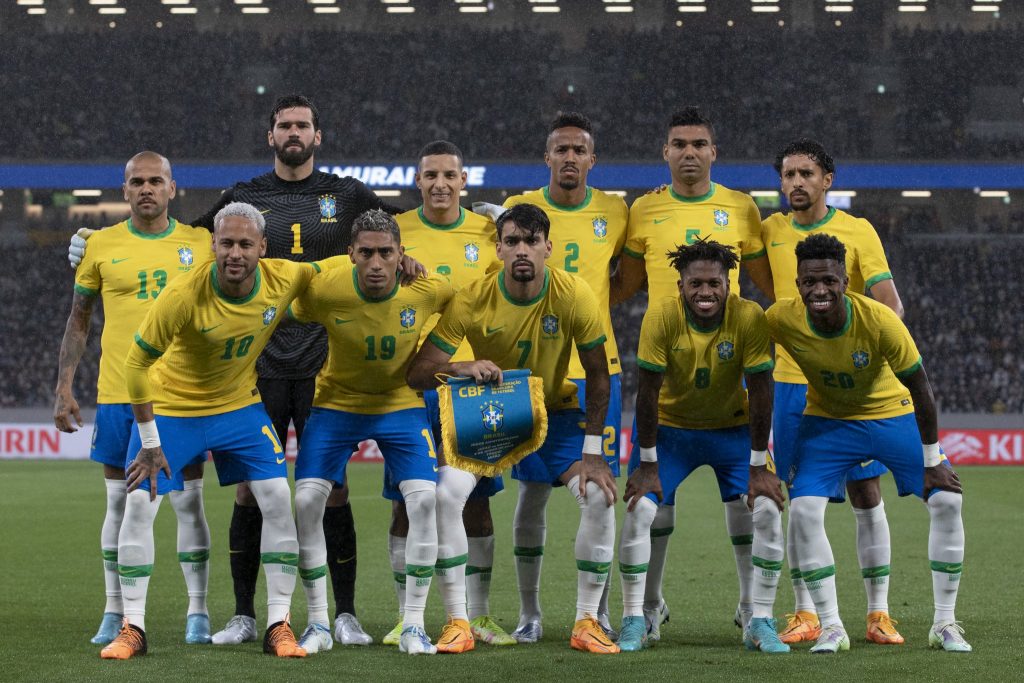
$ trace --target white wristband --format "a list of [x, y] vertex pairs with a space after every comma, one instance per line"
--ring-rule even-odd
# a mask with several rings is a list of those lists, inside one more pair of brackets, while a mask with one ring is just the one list
[[750, 452], [750, 460], [749, 462], [750, 466], [765, 466], [767, 463], [768, 450], [751, 450]]
[[583, 447], [583, 453], [599, 455], [602, 453], [602, 435], [585, 435]]
[[924, 467], [934, 467], [940, 464], [942, 460], [942, 456], [938, 442], [931, 444], [922, 444]]
[[142, 443], [142, 448], [155, 448], [160, 446], [160, 439], [155, 420], [153, 421], [143, 422], [137, 423], [138, 428]]
[[640, 458], [641, 462], [645, 462], [654, 463], [658, 460], [656, 447], [651, 447], [647, 448], [641, 447], [640, 450]]

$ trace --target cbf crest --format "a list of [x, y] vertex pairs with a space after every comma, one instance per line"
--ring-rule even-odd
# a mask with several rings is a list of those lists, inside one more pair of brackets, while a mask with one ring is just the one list
[[401, 326], [407, 329], [413, 327], [416, 322], [416, 310], [413, 308], [408, 306], [400, 310], [399, 317]]
[[542, 317], [542, 328], [544, 333], [548, 335], [556, 335], [559, 330], [559, 321], [557, 315], [549, 314]]
[[263, 323], [265, 326], [269, 326], [273, 322], [276, 317], [277, 311], [277, 307], [273, 306], [268, 306], [264, 311], [262, 315]]
[[183, 245], [178, 247], [177, 252], [180, 265], [179, 269], [186, 272], [190, 270], [194, 263], [194, 254], [191, 248]]
[[608, 220], [603, 216], [599, 216], [592, 221], [594, 235], [598, 238], [602, 239], [607, 236], [607, 230]]
[[713, 213], [714, 222], [718, 227], [723, 228], [728, 226], [729, 220], [729, 215], [727, 211], [720, 209], [716, 209]]
[[868, 352], [862, 350], [858, 350], [851, 354], [854, 367], [858, 369], [863, 369], [869, 365], [870, 359]]
[[734, 356], [734, 344], [730, 341], [723, 341], [716, 346], [718, 357], [722, 360], [731, 360]]
[[478, 244], [474, 243], [467, 243], [464, 248], [465, 260], [471, 263], [478, 262], [480, 255], [480, 248]]
[[502, 403], [497, 401], [489, 401], [481, 406], [481, 411], [482, 421], [485, 429], [491, 432], [496, 432], [501, 428], [504, 423], [504, 407]]
[[324, 195], [319, 198], [318, 204], [321, 215], [321, 222], [336, 222], [337, 207], [336, 200], [333, 195]]

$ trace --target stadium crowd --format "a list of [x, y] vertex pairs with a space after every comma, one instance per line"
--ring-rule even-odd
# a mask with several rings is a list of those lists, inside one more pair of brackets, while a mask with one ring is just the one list
[[[579, 46], [569, 45], [562, 34], [525, 29], [412, 32], [389, 34], [312, 30], [267, 36], [252, 32], [207, 32], [201, 36], [167, 29], [147, 34], [144, 43], [130, 31], [62, 33], [58, 40], [40, 41], [31, 33], [0, 31], [5, 47], [0, 86], [8, 95], [0, 104], [5, 119], [16, 120], [32, 110], [33, 126], [7, 126], [0, 134], [4, 156], [18, 160], [123, 158], [144, 147], [158, 147], [174, 159], [263, 158], [263, 113], [269, 93], [286, 90], [310, 93], [325, 114], [325, 129], [345, 132], [326, 136], [324, 151], [354, 159], [408, 158], [424, 139], [458, 139], [468, 159], [535, 158], [540, 149], [536, 134], [557, 110], [585, 110], [597, 124], [597, 151], [605, 160], [659, 158], [662, 119], [682, 101], [701, 101], [719, 125], [722, 158], [764, 159], [786, 141], [805, 134], [827, 141], [837, 158], [1009, 158], [1024, 152], [1022, 140], [973, 136], [970, 118], [988, 119], [972, 99], [978, 87], [1011, 85], [1024, 68], [1022, 27], [967, 33], [958, 30], [895, 32], [886, 37], [858, 30], [786, 31], [592, 31]], [[102, 65], [86, 78], [67, 80], [40, 101], [36, 94], [53, 73], [80, 73], [81, 54]], [[802, 68], [798, 80], [789, 71], [809, 54], [829, 56], [829, 68]], [[444, 64], [427, 78], [444, 80], [444, 101], [412, 64]], [[1019, 92], [1000, 112], [1003, 121], [1020, 120]], [[132, 77], [143, 45], [150, 78]], [[533, 54], [544, 57], [525, 67], [521, 57]], [[303, 69], [285, 71], [284, 64], [303, 64]]]

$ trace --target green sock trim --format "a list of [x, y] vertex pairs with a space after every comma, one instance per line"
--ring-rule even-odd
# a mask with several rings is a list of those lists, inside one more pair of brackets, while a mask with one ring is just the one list
[[951, 563], [935, 561], [930, 561], [931, 570], [951, 574], [958, 574], [962, 573], [962, 563]]
[[514, 556], [519, 557], [539, 557], [543, 556], [544, 550], [544, 546], [530, 547], [514, 546], [513, 551]]
[[752, 545], [753, 541], [753, 534], [748, 535], [730, 536], [731, 541], [733, 546]]
[[151, 576], [153, 568], [153, 564], [134, 566], [122, 565], [118, 564], [118, 572], [121, 577], [130, 578], [143, 578]]
[[461, 555], [449, 558], [438, 558], [434, 567], [439, 570], [445, 570], [457, 567], [458, 566], [467, 564], [468, 559], [468, 554]]
[[393, 577], [396, 582], [404, 586], [406, 583], [406, 575], [400, 572], [395, 571], [397, 572], [393, 572]]
[[802, 574], [798, 568], [791, 568], [790, 572], [790, 576], [791, 580], [796, 581], [802, 581], [803, 577]]
[[406, 564], [406, 575], [415, 577], [416, 578], [431, 578], [434, 574], [434, 566], [425, 566]]
[[805, 582], [812, 582], [824, 580], [835, 575], [835, 565], [829, 565], [829, 566], [804, 572], [802, 572], [802, 577]]
[[649, 564], [647, 563], [632, 565], [624, 564], [620, 562], [619, 567], [620, 573], [633, 575], [645, 573], [648, 571]]
[[890, 575], [890, 564], [876, 567], [862, 568], [862, 577], [866, 579], [886, 577]]
[[668, 536], [672, 534], [674, 530], [674, 526], [669, 526], [671, 527], [651, 528], [650, 533], [650, 537], [653, 538]]
[[210, 553], [209, 549], [200, 550], [185, 552], [178, 552], [178, 559], [179, 563], [201, 563], [209, 561]]
[[118, 558], [118, 552], [116, 548], [111, 550], [109, 549], [101, 549], [102, 557], [103, 561], [108, 562], [112, 562], [116, 563]]
[[576, 562], [578, 570], [598, 574], [609, 574], [611, 567], [611, 562], [597, 562], [577, 559]]
[[466, 576], [474, 575], [475, 574], [488, 575], [488, 576], [492, 574], [492, 567], [481, 567], [471, 566], [467, 565], [466, 570]]
[[302, 580], [310, 581], [326, 577], [328, 569], [326, 564], [318, 567], [306, 568], [299, 568], [299, 575]]
[[294, 567], [298, 567], [299, 556], [297, 553], [279, 552], [274, 552], [270, 553], [261, 553], [261, 564], [280, 564]]
[[766, 570], [781, 572], [783, 564], [783, 560], [775, 561], [769, 560], [755, 556], [752, 556], [752, 564], [756, 567]]

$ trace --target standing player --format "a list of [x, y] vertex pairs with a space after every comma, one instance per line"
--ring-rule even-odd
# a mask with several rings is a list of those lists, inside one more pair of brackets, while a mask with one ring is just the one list
[[[409, 368], [408, 379], [411, 387], [424, 389], [437, 387], [436, 373], [473, 377], [478, 383], [501, 382], [501, 368], [526, 368], [544, 380], [545, 406], [548, 412], [548, 439], [537, 454], [547, 471], [548, 483], [561, 482], [575, 496], [582, 512], [575, 548], [578, 576], [577, 616], [570, 643], [576, 649], [598, 653], [616, 653], [620, 649], [606, 637], [595, 617], [613, 557], [615, 480], [600, 450], [609, 393], [604, 331], [595, 294], [582, 278], [544, 266], [553, 249], [548, 237], [550, 225], [543, 210], [526, 203], [504, 212], [497, 221], [497, 252], [504, 268], [472, 283], [457, 294]], [[449, 621], [437, 643], [440, 651], [456, 653], [474, 648], [466, 613], [464, 578], [467, 543], [462, 521], [462, 507], [478, 481], [476, 475], [451, 467], [442, 467], [438, 495], [439, 543], [438, 564], [444, 566], [450, 579], [441, 585]], [[579, 408], [577, 388], [566, 378], [572, 345], [577, 347], [587, 376], [586, 415]], [[457, 362], [449, 360], [466, 339], [478, 360]]]
[[[589, 172], [596, 162], [593, 126], [588, 117], [576, 112], [568, 112], [558, 115], [550, 126], [543, 159], [551, 171], [548, 186], [509, 198], [504, 205], [532, 204], [542, 209], [551, 221], [552, 257], [549, 262], [550, 267], [577, 274], [587, 282], [596, 294], [607, 339], [605, 346], [610, 377], [610, 398], [602, 439], [602, 452], [616, 477], [619, 472], [619, 443], [622, 411], [621, 388], [621, 366], [610, 316], [609, 297], [611, 263], [620, 255], [626, 235], [628, 210], [619, 196], [590, 187], [586, 182]], [[546, 471], [537, 457], [530, 456], [513, 469], [513, 476], [520, 481], [513, 533], [520, 598], [520, 621], [513, 635], [519, 642], [535, 643], [542, 635], [541, 608], [539, 598], [540, 580], [546, 533], [545, 510], [552, 488]], [[573, 349], [568, 376], [578, 386], [578, 400], [583, 404], [586, 390], [585, 374], [578, 352]], [[613, 640], [616, 636], [609, 619], [606, 587], [597, 616], [602, 626]]]
[[[689, 245], [700, 239], [710, 239], [733, 247], [740, 256], [754, 284], [764, 292], [772, 292], [771, 275], [765, 262], [754, 260], [765, 253], [760, 236], [760, 213], [749, 195], [723, 187], [711, 180], [711, 168], [717, 157], [714, 126], [696, 107], [685, 107], [672, 115], [663, 154], [673, 181], [668, 191], [648, 194], [637, 199], [630, 208], [628, 233], [619, 267], [612, 282], [611, 303], [627, 300], [647, 280], [650, 303], [667, 296], [676, 296], [678, 274], [671, 266], [665, 254], [680, 244]], [[652, 527], [652, 549], [645, 608], [651, 627], [651, 639], [660, 638], [660, 624], [668, 620], [668, 610], [661, 589], [669, 536], [674, 531], [674, 505], [661, 505]], [[738, 573], [749, 576], [751, 555], [749, 514], [726, 507], [727, 530], [733, 541]], [[744, 584], [741, 579], [741, 600], [735, 619], [738, 626], [746, 626], [751, 606], [746, 602]], [[738, 269], [730, 273], [731, 291], [740, 293]]]
[[328, 330], [328, 361], [318, 376], [315, 399], [296, 465], [296, 505], [300, 546], [300, 570], [309, 605], [309, 624], [299, 644], [310, 654], [332, 647], [332, 639], [327, 625], [326, 550], [322, 524], [324, 507], [333, 485], [343, 483], [348, 457], [363, 439], [374, 438], [384, 457], [386, 487], [398, 489], [409, 512], [404, 572], [406, 589], [399, 647], [410, 654], [433, 654], [436, 650], [424, 631], [424, 609], [437, 555], [437, 533], [435, 513], [436, 458], [424, 402], [405, 382], [406, 371], [415, 354], [422, 329], [446, 306], [454, 291], [447, 278], [436, 276], [399, 288], [397, 270], [403, 251], [398, 223], [389, 214], [374, 209], [354, 221], [349, 252], [356, 269], [338, 268], [316, 279], [291, 308], [295, 319], [322, 323]]
[[[870, 295], [902, 317], [903, 308], [880, 241], [871, 224], [827, 205], [826, 194], [834, 181], [835, 163], [824, 147], [815, 141], [803, 139], [791, 143], [776, 156], [775, 167], [780, 176], [782, 190], [792, 210], [790, 214], [775, 213], [764, 221], [761, 235], [770, 265], [774, 284], [773, 300], [798, 297], [797, 264], [793, 246], [808, 235], [826, 232], [846, 244], [846, 269], [852, 289], [858, 293]], [[883, 644], [902, 644], [904, 640], [889, 615], [888, 600], [891, 549], [889, 529], [881, 494], [880, 477], [886, 470], [878, 461], [871, 461], [853, 466], [846, 475], [846, 487], [857, 522], [857, 551], [867, 598], [867, 641]], [[806, 404], [807, 380], [785, 347], [776, 347], [774, 434], [776, 464], [786, 479], [794, 461], [796, 433]], [[796, 607], [781, 635], [784, 642], [814, 641], [820, 634], [820, 625], [809, 594], [801, 578], [794, 534], [789, 533], [787, 543]], [[844, 498], [841, 485], [832, 498], [840, 501]]]
[[[429, 269], [449, 279], [455, 289], [461, 289], [490, 271], [500, 269], [501, 263], [490, 247], [496, 240], [493, 222], [460, 207], [460, 195], [466, 184], [467, 175], [463, 167], [463, 156], [458, 147], [448, 141], [433, 141], [420, 150], [416, 182], [422, 197], [422, 206], [397, 216], [404, 247]], [[516, 641], [490, 616], [489, 599], [494, 553], [494, 535], [489, 498], [503, 489], [502, 477], [483, 478], [471, 496], [464, 511], [464, 521], [469, 538], [467, 573], [468, 610], [472, 632], [476, 638], [493, 645], [513, 645]], [[405, 554], [408, 520], [401, 493], [395, 486], [385, 489], [384, 495], [393, 501], [393, 516], [388, 546], [400, 609], [405, 602], [404, 593], [406, 589]], [[436, 390], [426, 390], [424, 396], [435, 444], [440, 442], [440, 424]], [[399, 623], [383, 640], [384, 644], [397, 645], [403, 624], [400, 617]], [[456, 354], [456, 361], [471, 360], [473, 356], [469, 344], [462, 344]], [[422, 326], [421, 343], [425, 340], [439, 316], [434, 315]]]
[[178, 279], [163, 292], [137, 331], [125, 362], [126, 382], [137, 426], [128, 451], [138, 454], [128, 468], [128, 495], [118, 548], [126, 621], [118, 637], [100, 653], [102, 658], [123, 659], [146, 654], [145, 605], [154, 559], [153, 524], [161, 498], [181, 468], [212, 451], [221, 485], [247, 481], [262, 510], [261, 555], [268, 591], [268, 622], [263, 651], [279, 656], [304, 657], [287, 622], [295, 579], [299, 548], [291, 508], [284, 451], [263, 406], [256, 385], [256, 361], [291, 301], [304, 291], [320, 267], [316, 264], [297, 264], [282, 260], [260, 260], [266, 249], [263, 217], [254, 206], [232, 202], [215, 215], [213, 242], [216, 261], [199, 267], [191, 277]]
[[[130, 207], [130, 217], [100, 234], [77, 272], [71, 310], [61, 345], [54, 411], [55, 426], [63, 432], [75, 432], [83, 423], [78, 404], [72, 393], [74, 374], [88, 342], [91, 317], [98, 295], [102, 298], [105, 321], [102, 336], [96, 419], [90, 457], [103, 465], [107, 497], [106, 512], [100, 535], [107, 599], [101, 624], [91, 643], [104, 645], [115, 639], [124, 616], [118, 567], [117, 539], [125, 509], [125, 465], [133, 419], [124, 378], [123, 361], [128, 351], [132, 334], [165, 286], [178, 276], [212, 260], [209, 232], [179, 223], [168, 215], [168, 205], [177, 190], [167, 158], [153, 152], [142, 152], [129, 159], [125, 169], [124, 196]], [[184, 483], [177, 479], [170, 500], [178, 518], [178, 553], [189, 596], [185, 638], [187, 643], [210, 643], [210, 629], [206, 603], [210, 536], [203, 509], [203, 464], [198, 462], [183, 469]]]
[[931, 563], [935, 609], [928, 645], [952, 652], [970, 652], [954, 613], [964, 554], [964, 533], [961, 515], [962, 491], [958, 477], [939, 451], [936, 411], [931, 387], [914, 340], [893, 310], [858, 293], [848, 292], [845, 245], [830, 234], [816, 233], [796, 245], [798, 299], [781, 299], [766, 312], [772, 338], [785, 348], [808, 380], [806, 407], [797, 432], [791, 490], [791, 536], [795, 536], [797, 565], [816, 607], [822, 631], [810, 652], [829, 653], [849, 649], [850, 642], [840, 618], [836, 594], [834, 561], [824, 528], [825, 508], [851, 467], [875, 456], [892, 471], [900, 495], [914, 494], [926, 500], [930, 517], [928, 556]]
[[702, 239], [669, 253], [670, 265], [679, 272], [678, 295], [651, 302], [642, 324], [638, 353], [639, 377], [636, 413], [637, 432], [624, 499], [629, 503], [620, 541], [620, 564], [624, 609], [619, 645], [624, 651], [640, 650], [646, 645], [647, 633], [642, 610], [651, 543], [650, 528], [663, 494], [672, 506], [677, 488], [696, 468], [707, 464], [715, 470], [721, 497], [731, 519], [752, 513], [754, 572], [741, 573], [740, 582], [749, 581], [753, 614], [743, 638], [749, 648], [773, 653], [788, 652], [790, 647], [779, 641], [772, 612], [783, 556], [781, 517], [783, 494], [767, 451], [771, 420], [771, 391], [769, 371], [773, 366], [765, 317], [759, 305], [729, 294], [729, 271], [737, 267], [739, 259], [731, 247]]

